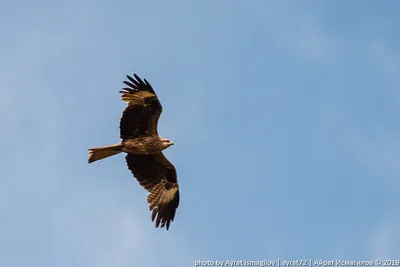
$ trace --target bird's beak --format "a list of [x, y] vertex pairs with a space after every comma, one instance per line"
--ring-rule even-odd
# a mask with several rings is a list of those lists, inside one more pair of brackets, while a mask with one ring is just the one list
[[172, 141], [171, 145], [173, 146], [174, 144]]

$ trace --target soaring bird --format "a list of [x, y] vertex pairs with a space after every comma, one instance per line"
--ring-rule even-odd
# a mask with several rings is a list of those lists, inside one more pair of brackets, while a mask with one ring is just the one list
[[176, 170], [174, 166], [164, 155], [162, 151], [173, 145], [172, 141], [166, 138], [160, 137], [157, 130], [159, 118], [162, 112], [162, 106], [155, 91], [146, 79], [143, 80], [134, 73], [134, 78], [128, 75], [128, 81], [122, 82], [129, 87], [124, 88], [120, 91], [122, 100], [128, 104], [122, 115], [120, 122], [120, 133], [121, 143], [113, 145], [89, 149], [89, 155], [88, 164], [123, 152], [127, 153], [125, 158], [128, 168], [136, 178], [140, 185], [144, 187], [149, 193], [147, 200], [149, 207], [152, 212], [152, 221], [155, 221], [155, 226], [168, 229], [175, 216], [179, 203], [179, 189]]

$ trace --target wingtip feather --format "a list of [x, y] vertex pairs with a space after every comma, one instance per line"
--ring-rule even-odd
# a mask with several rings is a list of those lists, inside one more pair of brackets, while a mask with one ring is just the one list
[[144, 84], [143, 80], [135, 73], [134, 72], [134, 76], [136, 79], [140, 84]]

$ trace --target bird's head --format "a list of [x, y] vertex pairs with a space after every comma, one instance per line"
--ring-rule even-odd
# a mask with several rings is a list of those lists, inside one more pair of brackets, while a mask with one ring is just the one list
[[160, 138], [162, 143], [162, 148], [165, 149], [175, 144], [170, 140], [166, 138]]

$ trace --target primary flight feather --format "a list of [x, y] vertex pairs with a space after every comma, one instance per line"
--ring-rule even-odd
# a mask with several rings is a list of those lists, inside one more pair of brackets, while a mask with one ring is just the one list
[[122, 115], [120, 122], [120, 133], [121, 143], [114, 145], [89, 149], [89, 163], [115, 155], [123, 152], [127, 153], [126, 160], [129, 169], [139, 182], [149, 193], [147, 200], [152, 214], [152, 219], [157, 227], [169, 229], [171, 223], [174, 219], [176, 211], [179, 205], [179, 189], [175, 167], [164, 155], [161, 151], [174, 144], [171, 140], [159, 136], [157, 128], [159, 118], [162, 112], [162, 106], [154, 90], [150, 84], [146, 79], [143, 80], [134, 73], [134, 78], [127, 76], [129, 81], [124, 81], [124, 84], [129, 87], [124, 88], [120, 91], [122, 100], [128, 104]]

